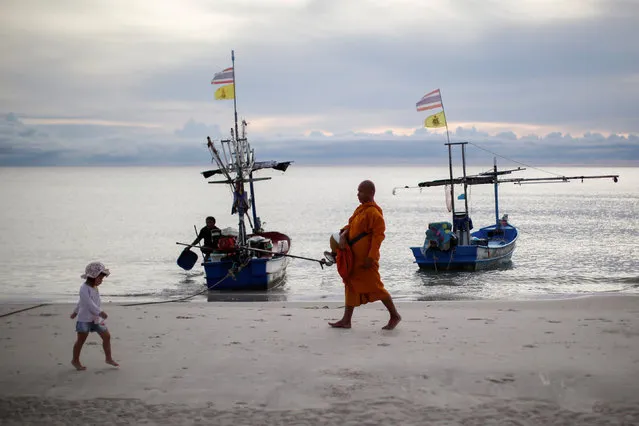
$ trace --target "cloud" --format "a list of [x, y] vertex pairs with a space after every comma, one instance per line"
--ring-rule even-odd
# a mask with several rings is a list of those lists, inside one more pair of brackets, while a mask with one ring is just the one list
[[189, 136], [179, 136], [169, 133], [161, 133], [156, 129], [151, 129], [134, 127], [66, 124], [62, 125], [26, 125], [13, 113], [0, 118], [0, 166], [79, 165], [137, 165], [198, 163], [198, 158], [206, 158], [197, 155], [196, 146], [205, 154], [205, 143]]
[[[630, 135], [639, 133], [635, 112], [639, 109], [639, 44], [629, 41], [637, 37], [638, 2], [619, 0], [488, 0], [481, 2], [466, 0], [355, 0], [347, 2], [331, 0], [248, 0], [133, 2], [114, 0], [106, 4], [78, 0], [34, 1], [7, 0], [0, 16], [0, 50], [4, 63], [0, 71], [0, 113], [16, 112], [26, 126], [49, 135], [49, 147], [59, 147], [61, 158], [82, 158], [87, 148], [120, 147], [137, 151], [142, 158], [151, 151], [184, 146], [190, 138], [226, 134], [233, 118], [232, 102], [213, 102], [212, 74], [230, 65], [230, 46], [236, 49], [238, 113], [249, 121], [252, 141], [269, 140], [280, 147], [287, 140], [316, 141], [314, 132], [321, 132], [327, 141], [352, 139], [395, 140], [412, 135], [425, 116], [414, 109], [415, 102], [426, 92], [441, 87], [449, 124], [460, 137], [530, 140], [555, 132], [574, 135]], [[4, 141], [16, 152], [31, 152], [41, 145], [36, 140], [13, 137]]]
[[[195, 165], [209, 166], [210, 158], [205, 142], [208, 135], [215, 140], [221, 136], [218, 126], [190, 120], [179, 128], [169, 132], [154, 128], [116, 126], [60, 125], [26, 125], [13, 113], [0, 118], [0, 166], [71, 165]], [[290, 160], [303, 164], [420, 164], [441, 165], [447, 163], [447, 151], [443, 145], [446, 140], [445, 134], [424, 129], [417, 129], [409, 134], [397, 134], [390, 130], [379, 133], [349, 131], [335, 134], [313, 131], [306, 135], [301, 134], [276, 137], [259, 136], [250, 139], [258, 160]], [[573, 137], [568, 134], [550, 133], [544, 136], [528, 135], [520, 138], [511, 132], [492, 134], [472, 128], [457, 127], [451, 134], [452, 141], [469, 140], [474, 163], [490, 164], [494, 155], [517, 161], [527, 161], [540, 165], [554, 164], [639, 165], [639, 137], [588, 133], [582, 137]]]
[[200, 138], [204, 135], [209, 136], [215, 139], [221, 138], [222, 134], [218, 125], [214, 125], [208, 126], [202, 123], [195, 122], [192, 118], [187, 122], [186, 122], [182, 128], [175, 130], [174, 134], [182, 138]]

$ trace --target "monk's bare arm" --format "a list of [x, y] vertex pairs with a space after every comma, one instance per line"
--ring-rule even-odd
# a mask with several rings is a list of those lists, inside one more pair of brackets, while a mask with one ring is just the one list
[[369, 252], [368, 257], [377, 261], [379, 260], [380, 256], [380, 248], [383, 241], [385, 237], [385, 224], [383, 216], [377, 211], [371, 211], [370, 224], [371, 239]]
[[350, 226], [346, 224], [346, 226], [341, 229], [340, 228], [339, 234], [340, 232], [340, 239], [338, 243], [340, 248], [344, 249], [347, 243], [348, 239], [349, 230]]

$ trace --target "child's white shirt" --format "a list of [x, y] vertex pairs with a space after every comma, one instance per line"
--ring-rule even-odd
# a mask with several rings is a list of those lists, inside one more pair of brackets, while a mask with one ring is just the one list
[[100, 323], [101, 318], [99, 316], [101, 311], [100, 304], [101, 306], [100, 296], [97, 288], [91, 287], [86, 282], [81, 285], [79, 293], [79, 300], [74, 311], [77, 315], [77, 321], [82, 322], [91, 322]]

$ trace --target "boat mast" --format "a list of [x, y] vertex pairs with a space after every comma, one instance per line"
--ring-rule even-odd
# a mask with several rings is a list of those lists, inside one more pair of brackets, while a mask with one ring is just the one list
[[[254, 182], [252, 170], [249, 173], [249, 185], [251, 197], [251, 204], [253, 220], [253, 233], [255, 234], [261, 231], [261, 224], [260, 219], [257, 215], [256, 210], [255, 194], [254, 187]], [[246, 124], [243, 120], [242, 126], [243, 124], [243, 137], [246, 138], [245, 129]], [[251, 149], [251, 162], [254, 163], [254, 149]]]
[[469, 213], [468, 207], [467, 184], [466, 178], [467, 176], [466, 172], [465, 151], [465, 147], [466, 143], [462, 143], [461, 148], [462, 146], [462, 155], [463, 173], [464, 185], [463, 183], [464, 195], [465, 211], [467, 216]]
[[451, 207], [452, 213], [452, 217], [454, 220], [455, 215], [454, 192], [454, 180], [452, 164], [452, 145], [449, 141], [446, 145], [448, 145], [449, 164], [450, 184]]
[[238, 220], [238, 233], [239, 241], [242, 246], [246, 245], [246, 231], [244, 219], [245, 207], [246, 207], [243, 202], [245, 194], [243, 169], [244, 157], [238, 130], [237, 99], [236, 93], [235, 64], [234, 49], [231, 52], [232, 59], [233, 81], [233, 88], [234, 94], [233, 98], [234, 104], [234, 136], [236, 172], [237, 174], [234, 189], [237, 202]]
[[[468, 213], [467, 188], [468, 184], [467, 181], [465, 157], [465, 145], [469, 142], [460, 142], [452, 143], [448, 142], [447, 144], [449, 151], [449, 169], [450, 175], [451, 197], [452, 215], [453, 229], [455, 229], [456, 217], [456, 212], [454, 208], [454, 202], [453, 191], [452, 189], [455, 183], [459, 183], [463, 184], [464, 203], [465, 207], [464, 218], [464, 224], [459, 231], [458, 237], [459, 237], [462, 244], [466, 244], [469, 237], [469, 231], [467, 223]], [[461, 149], [463, 176], [460, 180], [453, 177], [452, 162], [452, 145], [460, 145]]]
[[445, 125], [446, 129], [447, 141], [449, 157], [450, 186], [451, 206], [453, 220], [454, 220], [455, 214], [454, 191], [454, 181], [452, 163], [452, 150], [450, 141], [448, 125], [448, 121], [446, 117], [444, 105], [443, 101], [443, 97], [441, 95], [441, 88], [440, 91], [440, 100], [442, 107], [442, 111], [445, 118]]
[[496, 161], [496, 157], [494, 157], [494, 166], [493, 170], [494, 174], [494, 189], [495, 207], [495, 211], [496, 227], [500, 229], [501, 226], [499, 218], [499, 213], [498, 192], [497, 165]]

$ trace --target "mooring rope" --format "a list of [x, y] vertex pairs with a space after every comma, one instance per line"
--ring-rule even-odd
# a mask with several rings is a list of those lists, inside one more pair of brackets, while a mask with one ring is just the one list
[[0, 315], [0, 318], [6, 317], [12, 315], [29, 310], [34, 309], [45, 306], [46, 306], [50, 305], [48, 303], [45, 303], [41, 304], [25, 308], [7, 313]]
[[[120, 305], [126, 307], [147, 305], [168, 303], [184, 301], [192, 298], [202, 294], [210, 290], [220, 284], [226, 279], [230, 276], [235, 275], [229, 270], [226, 276], [225, 276], [213, 285], [209, 287], [208, 286], [203, 290], [194, 294], [182, 298], [160, 301], [144, 302]], [[248, 266], [248, 260], [241, 264], [235, 273], [239, 273], [247, 264]]]

